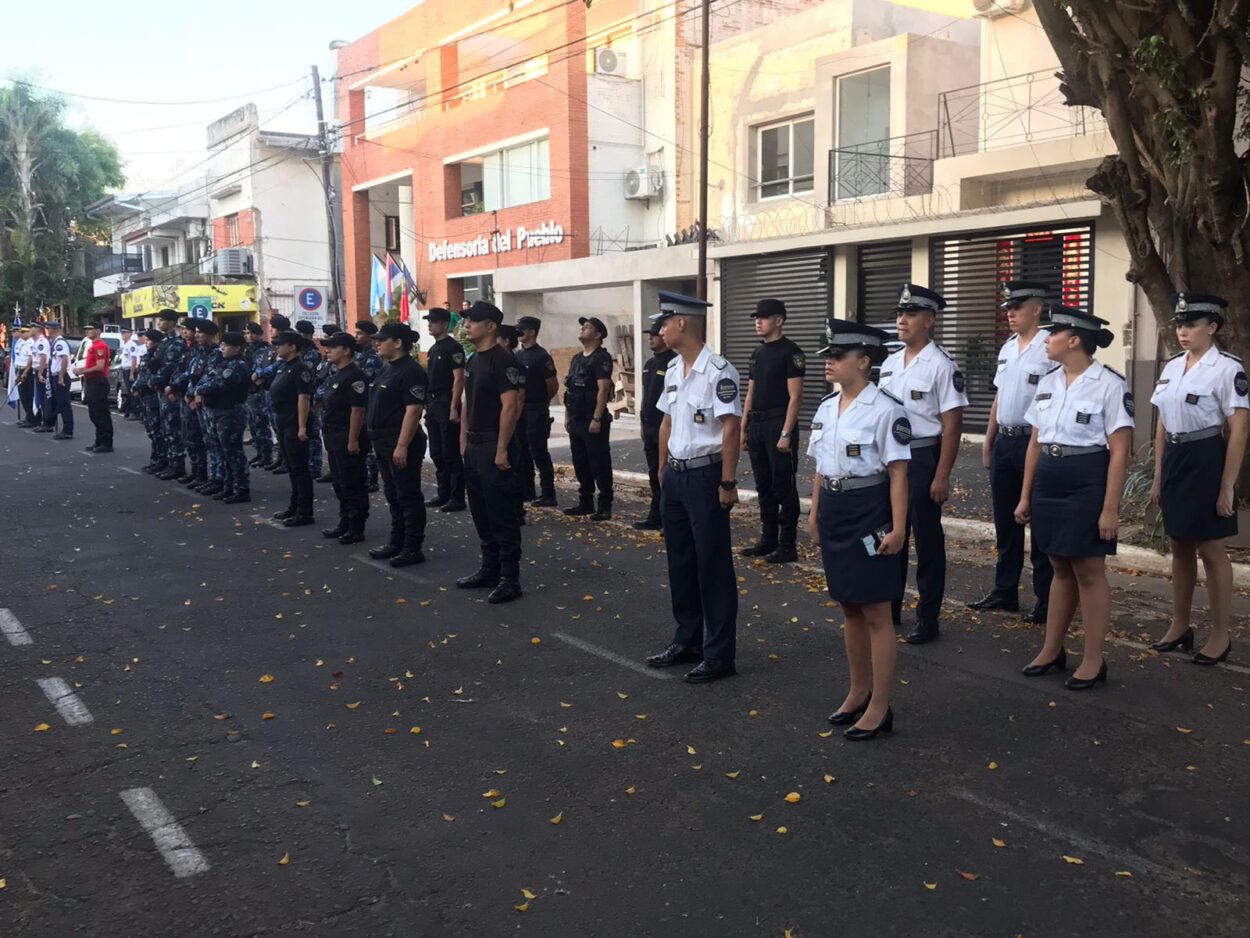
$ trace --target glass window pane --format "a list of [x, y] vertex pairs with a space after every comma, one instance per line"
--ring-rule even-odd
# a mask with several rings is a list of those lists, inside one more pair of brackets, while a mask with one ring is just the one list
[[887, 141], [890, 135], [889, 67], [842, 77], [838, 80], [838, 101], [836, 177], [836, 198], [849, 199], [885, 193], [890, 189], [890, 165]]
[[783, 185], [779, 193], [770, 183], [789, 180], [789, 125], [780, 127], [768, 128], [760, 132], [760, 167], [761, 193], [766, 196], [785, 193], [787, 187]]
[[483, 199], [484, 211], [493, 211], [505, 207], [501, 157], [499, 152], [486, 155], [483, 159]]
[[805, 120], [794, 123], [792, 131], [794, 172], [793, 191], [812, 191], [814, 183], [814, 120]]
[[536, 200], [545, 200], [550, 199], [550, 169], [549, 140], [544, 139], [536, 143], [535, 171], [536, 175], [534, 195]]

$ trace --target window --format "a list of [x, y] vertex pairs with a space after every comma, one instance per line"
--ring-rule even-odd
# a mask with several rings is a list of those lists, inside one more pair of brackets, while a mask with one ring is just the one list
[[814, 184], [814, 120], [809, 117], [758, 129], [759, 199], [782, 197], [812, 191]]
[[240, 242], [239, 219], [238, 214], [236, 213], [226, 217], [226, 230], [227, 246], [237, 246]]
[[837, 78], [837, 87], [836, 198], [840, 200], [882, 194], [890, 191], [890, 71], [888, 66]]
[[398, 216], [384, 215], [384, 228], [386, 247], [386, 251], [390, 253], [398, 253], [401, 251], [400, 242], [400, 219]]
[[462, 278], [463, 294], [464, 301], [470, 304], [478, 300], [494, 303], [493, 275], [482, 275]]
[[160, 267], [168, 267], [170, 263], [170, 250], [168, 246], [162, 246], [160, 249]]
[[461, 197], [460, 214], [468, 215], [497, 210], [550, 199], [549, 140], [543, 139], [487, 153], [459, 163]]

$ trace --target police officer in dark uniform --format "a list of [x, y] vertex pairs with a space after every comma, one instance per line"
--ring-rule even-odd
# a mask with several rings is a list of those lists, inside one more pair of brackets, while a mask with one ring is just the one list
[[249, 431], [257, 454], [248, 463], [252, 466], [262, 466], [272, 462], [274, 446], [267, 391], [267, 380], [260, 374], [276, 359], [272, 347], [264, 338], [263, 325], [249, 321], [246, 325], [247, 353], [252, 370], [247, 407]]
[[208, 417], [220, 446], [223, 472], [223, 488], [211, 496], [228, 504], [250, 503], [250, 486], [247, 460], [243, 446], [243, 434], [247, 419], [246, 404], [251, 385], [251, 364], [244, 355], [245, 338], [242, 333], [230, 331], [222, 334], [220, 348], [221, 358], [209, 364], [206, 374], [195, 388], [195, 406], [208, 412]]
[[648, 468], [651, 497], [648, 514], [645, 518], [633, 523], [632, 527], [639, 530], [661, 530], [660, 504], [659, 465], [659, 434], [664, 415], [658, 408], [657, 404], [665, 388], [665, 373], [676, 354], [664, 344], [658, 322], [652, 322], [646, 332], [652, 357], [642, 366], [641, 385], [642, 394], [639, 407], [639, 414], [644, 452]]
[[671, 601], [677, 628], [668, 648], [646, 659], [652, 667], [667, 667], [689, 662], [699, 662], [684, 676], [688, 683], [705, 683], [735, 674], [738, 593], [730, 534], [730, 511], [738, 499], [736, 472], [739, 460], [741, 404], [739, 372], [724, 357], [712, 353], [705, 343], [707, 301], [663, 291], [659, 292], [660, 310], [651, 320], [660, 322], [662, 338], [676, 354], [665, 375], [665, 390], [657, 407], [665, 414], [660, 433], [661, 510], [666, 541]]
[[457, 586], [463, 589], [493, 587], [487, 601], [494, 604], [508, 602], [523, 595], [518, 575], [521, 555], [521, 484], [517, 468], [521, 450], [514, 434], [520, 411], [521, 370], [512, 353], [496, 343], [497, 331], [504, 314], [494, 305], [478, 300], [464, 314], [467, 334], [476, 349], [465, 370], [465, 397], [461, 436], [467, 494], [472, 517], [481, 542], [481, 565], [477, 572], [457, 580]]
[[177, 393], [169, 387], [180, 371], [182, 360], [188, 349], [188, 344], [177, 332], [178, 315], [173, 309], [163, 309], [157, 315], [158, 328], [164, 336], [154, 353], [155, 357], [151, 369], [151, 381], [160, 398], [160, 417], [166, 457], [166, 469], [156, 474], [157, 478], [164, 480], [176, 479], [185, 475], [185, 452], [181, 424], [180, 403]]
[[280, 446], [290, 476], [291, 494], [288, 508], [273, 515], [288, 528], [313, 524], [313, 486], [308, 457], [309, 425], [314, 378], [311, 367], [299, 356], [304, 344], [299, 332], [283, 331], [276, 336], [274, 342], [279, 362], [269, 393], [275, 416]]
[[[322, 337], [320, 341], [321, 359], [315, 372], [315, 388], [313, 401], [314, 407], [321, 416], [323, 444], [324, 442], [324, 402], [326, 391], [326, 382], [335, 369], [329, 361], [326, 351], [326, 340], [340, 332], [340, 327], [332, 323], [326, 323], [321, 326]], [[322, 475], [315, 478], [315, 482], [329, 484], [333, 482], [332, 469], [327, 458]]]
[[140, 361], [132, 393], [137, 398], [146, 433], [150, 441], [150, 462], [141, 468], [142, 473], [153, 474], [163, 471], [167, 463], [164, 441], [160, 423], [160, 396], [154, 387], [152, 379], [152, 369], [157, 360], [156, 349], [165, 336], [157, 329], [149, 329], [140, 334], [147, 351]]
[[[271, 395], [269, 401], [271, 422], [275, 431], [275, 437], [279, 437], [275, 450], [274, 461], [262, 467], [276, 474], [287, 474], [287, 469], [279, 433], [277, 429], [277, 417], [273, 407]], [[276, 346], [276, 335], [281, 332], [291, 330], [291, 321], [283, 315], [274, 313], [270, 317], [270, 326], [274, 336], [274, 342]], [[281, 362], [277, 355], [275, 347], [272, 360], [262, 373], [267, 390], [272, 387], [272, 383]]]
[[[581, 317], [579, 338], [584, 351], [572, 358], [565, 381], [565, 428], [569, 432], [571, 456], [579, 488], [579, 504], [563, 511], [566, 516], [590, 516], [593, 521], [610, 520], [614, 495], [610, 443], [611, 414], [606, 410], [612, 391], [613, 357], [602, 347], [608, 333], [606, 325], [597, 317]], [[598, 491], [598, 506], [595, 502], [596, 487]]]
[[766, 298], [758, 301], [754, 316], [756, 332], [763, 342], [752, 351], [748, 374], [748, 387], [742, 423], [743, 445], [748, 452], [758, 495], [762, 531], [758, 542], [742, 551], [744, 556], [763, 556], [771, 563], [788, 563], [797, 559], [796, 540], [799, 505], [796, 474], [800, 449], [797, 424], [802, 397], [806, 360], [802, 348], [782, 334], [787, 313], [782, 300]]
[[[355, 326], [355, 335], [357, 346], [356, 363], [364, 373], [367, 383], [371, 385], [381, 371], [384, 364], [375, 347], [375, 339], [379, 328], [371, 319], [358, 320]], [[367, 483], [367, 492], [379, 492], [379, 471], [377, 459], [366, 433], [362, 442], [362, 447], [365, 454], [365, 464]]]
[[[525, 394], [521, 417], [516, 433], [521, 449], [520, 470], [524, 499], [537, 507], [557, 507], [554, 479], [554, 467], [548, 448], [551, 425], [550, 403], [558, 389], [556, 366], [549, 352], [536, 342], [542, 321], [532, 315], [518, 318], [516, 325], [520, 338], [520, 348], [514, 353], [525, 379]], [[540, 477], [537, 493], [534, 481], [535, 469]]]
[[[215, 497], [228, 489], [223, 446], [214, 420], [215, 412], [205, 407], [200, 407], [193, 414], [198, 423], [204, 444], [208, 474], [208, 484], [196, 487], [197, 492]], [[222, 352], [218, 344], [219, 327], [213, 321], [196, 319], [194, 325], [197, 343], [200, 347], [202, 356], [201, 377], [209, 371], [219, 367], [222, 360]]]
[[327, 359], [334, 370], [326, 381], [323, 408], [323, 429], [329, 466], [334, 480], [333, 489], [340, 506], [338, 525], [321, 531], [326, 538], [337, 538], [340, 544], [347, 545], [363, 541], [369, 510], [369, 501], [366, 481], [365, 454], [369, 447], [365, 425], [370, 382], [356, 361], [357, 346], [355, 340], [343, 331], [326, 339], [324, 343]]
[[425, 562], [422, 549], [426, 524], [426, 506], [421, 490], [421, 468], [426, 448], [426, 436], [421, 427], [421, 417], [428, 398], [429, 382], [427, 373], [411, 354], [416, 335], [405, 323], [387, 322], [378, 331], [378, 350], [386, 364], [371, 387], [367, 416], [367, 428], [378, 458], [382, 481], [391, 516], [390, 538], [387, 545], [369, 550], [374, 559], [388, 559], [392, 567], [402, 567]]
[[301, 320], [296, 322], [295, 329], [302, 337], [304, 345], [300, 355], [314, 375], [314, 389], [308, 429], [309, 441], [309, 469], [312, 477], [316, 479], [321, 475], [323, 463], [323, 447], [321, 435], [321, 412], [316, 393], [317, 376], [323, 362], [323, 357], [314, 340], [315, 326], [309, 321]]
[[436, 507], [445, 513], [465, 510], [465, 472], [460, 450], [461, 422], [460, 405], [464, 383], [465, 357], [464, 347], [449, 333], [451, 314], [447, 309], [437, 307], [431, 309], [425, 316], [433, 343], [427, 353], [430, 398], [426, 412], [426, 424], [429, 436], [430, 456], [435, 465], [437, 485], [436, 497], [427, 502], [428, 507]]
[[[188, 473], [174, 481], [197, 488], [209, 482], [206, 447], [200, 420], [193, 407], [194, 388], [205, 375], [207, 360], [207, 351], [202, 344], [193, 341], [182, 361], [180, 370], [171, 380], [170, 387], [178, 396], [184, 447], [189, 465]], [[194, 337], [196, 321], [188, 319], [181, 326], [184, 337]]]

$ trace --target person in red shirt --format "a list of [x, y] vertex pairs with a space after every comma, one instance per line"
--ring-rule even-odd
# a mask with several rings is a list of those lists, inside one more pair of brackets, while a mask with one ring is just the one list
[[82, 397], [95, 430], [95, 442], [86, 451], [96, 454], [113, 452], [113, 429], [109, 405], [109, 374], [111, 354], [109, 347], [101, 338], [102, 325], [98, 322], [91, 322], [86, 329], [87, 340], [90, 344], [83, 365], [78, 369], [82, 382]]

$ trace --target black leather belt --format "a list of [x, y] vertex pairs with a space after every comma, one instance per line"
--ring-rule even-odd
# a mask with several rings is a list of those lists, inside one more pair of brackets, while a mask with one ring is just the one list
[[762, 410], [755, 410], [748, 412], [749, 419], [762, 420], [785, 416], [788, 410], [787, 406]]
[[682, 460], [669, 457], [667, 463], [668, 468], [682, 472], [722, 463], [722, 454], [718, 453]]
[[1180, 432], [1169, 432], [1165, 433], [1166, 442], [1173, 444], [1182, 444], [1210, 438], [1221, 435], [1223, 431], [1223, 425], [1218, 425], [1213, 427], [1204, 428], [1196, 431]]

